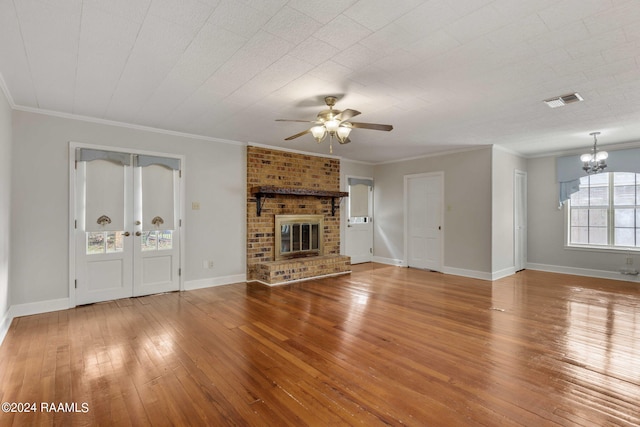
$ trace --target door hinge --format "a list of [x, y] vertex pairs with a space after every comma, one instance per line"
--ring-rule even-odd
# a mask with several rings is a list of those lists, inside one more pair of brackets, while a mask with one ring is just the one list
[[372, 255], [373, 251], [372, 248], [370, 248], [370, 252]]
[[182, 170], [179, 170], [179, 178], [183, 177], [182, 176]]
[[74, 280], [74, 286], [76, 290], [77, 288], [77, 279]]
[[77, 220], [74, 220], [74, 229], [77, 229]]
[[181, 276], [181, 268], [179, 268], [178, 271], [178, 276]]
[[180, 219], [179, 222], [179, 227], [183, 226], [182, 225], [182, 219]]

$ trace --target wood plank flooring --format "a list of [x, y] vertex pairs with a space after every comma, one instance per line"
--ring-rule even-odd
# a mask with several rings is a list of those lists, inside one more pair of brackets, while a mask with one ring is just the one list
[[[354, 267], [353, 274], [272, 288], [242, 284], [123, 300], [15, 319], [0, 349], [0, 402], [36, 403], [36, 413], [0, 413], [0, 425], [92, 425], [327, 426], [332, 425], [391, 426], [639, 426], [640, 418], [640, 284], [528, 271], [492, 283], [412, 269], [367, 264]], [[73, 411], [43, 412], [41, 404], [76, 404]]]

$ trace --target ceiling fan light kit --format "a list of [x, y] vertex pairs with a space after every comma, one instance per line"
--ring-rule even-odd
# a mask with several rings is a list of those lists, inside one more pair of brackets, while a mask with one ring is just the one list
[[[309, 129], [284, 139], [288, 141], [297, 138], [306, 134], [311, 133], [316, 142], [321, 143], [329, 135], [329, 153], [333, 153], [332, 143], [334, 138], [341, 144], [346, 144], [350, 142], [349, 136], [353, 128], [358, 128], [375, 130], [390, 131], [394, 128], [390, 125], [366, 123], [350, 122], [348, 120], [362, 113], [353, 109], [339, 110], [334, 110], [333, 107], [338, 99], [334, 96], [328, 96], [324, 98], [326, 104], [329, 108], [318, 113], [316, 120], [308, 123], [316, 124]], [[278, 119], [276, 121], [308, 122], [304, 120]]]

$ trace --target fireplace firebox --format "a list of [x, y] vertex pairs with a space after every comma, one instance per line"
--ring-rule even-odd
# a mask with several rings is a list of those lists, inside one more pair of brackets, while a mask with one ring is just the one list
[[275, 260], [323, 255], [323, 247], [324, 215], [275, 215]]

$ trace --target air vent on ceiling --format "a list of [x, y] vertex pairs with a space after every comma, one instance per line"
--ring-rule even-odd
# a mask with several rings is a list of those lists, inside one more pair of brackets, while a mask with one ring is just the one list
[[583, 101], [583, 98], [577, 93], [568, 94], [548, 99], [543, 101], [551, 108], [555, 108], [563, 106], [571, 103]]

